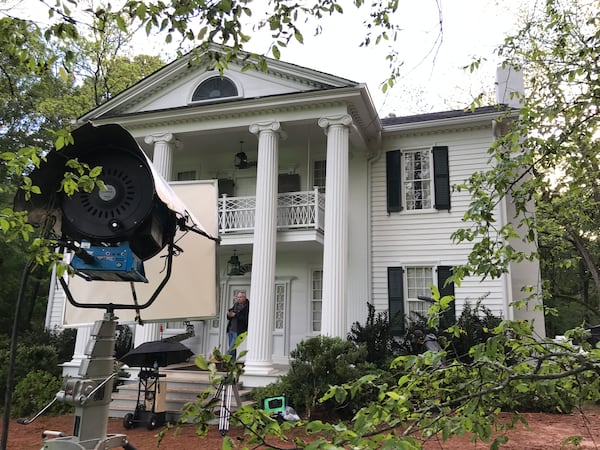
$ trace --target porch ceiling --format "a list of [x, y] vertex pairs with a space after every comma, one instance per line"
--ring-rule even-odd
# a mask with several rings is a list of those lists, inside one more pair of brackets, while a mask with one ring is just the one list
[[[199, 156], [208, 157], [214, 154], [229, 153], [232, 164], [236, 153], [240, 151], [240, 142], [243, 141], [243, 149], [251, 161], [256, 159], [258, 138], [250, 132], [247, 126], [230, 128], [223, 130], [197, 131], [175, 134], [179, 143], [174, 158], [195, 158]], [[315, 122], [304, 121], [295, 123], [283, 123], [281, 127], [286, 136], [280, 142], [280, 151], [285, 152], [291, 149], [304, 149], [308, 144], [317, 148], [325, 148], [326, 138], [322, 128]], [[153, 147], [143, 142], [139, 143], [152, 159]]]

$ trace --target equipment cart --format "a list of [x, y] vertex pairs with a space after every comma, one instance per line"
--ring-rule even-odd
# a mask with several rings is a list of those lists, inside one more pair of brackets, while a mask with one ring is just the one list
[[158, 368], [150, 367], [152, 368], [142, 367], [139, 374], [137, 405], [133, 413], [127, 413], [123, 419], [123, 425], [126, 429], [130, 429], [139, 424], [143, 424], [150, 430], [165, 424], [166, 418], [166, 402], [167, 384], [165, 378], [167, 374], [160, 374]]

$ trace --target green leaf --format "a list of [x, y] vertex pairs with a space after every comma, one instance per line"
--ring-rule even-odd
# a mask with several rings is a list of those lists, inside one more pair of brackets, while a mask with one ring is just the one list
[[10, 161], [15, 159], [16, 158], [16, 154], [12, 152], [2, 152], [4, 153], [0, 153], [0, 159], [7, 161]]
[[271, 49], [271, 50], [273, 54], [274, 58], [279, 60], [281, 55], [280, 56], [280, 51], [278, 47], [275, 45], [273, 45]]
[[208, 362], [203, 355], [199, 355], [195, 358], [194, 362], [196, 366], [203, 370], [209, 371], [209, 366]]
[[303, 37], [301, 33], [298, 29], [295, 29], [294, 32], [294, 36], [297, 42], [303, 44]]

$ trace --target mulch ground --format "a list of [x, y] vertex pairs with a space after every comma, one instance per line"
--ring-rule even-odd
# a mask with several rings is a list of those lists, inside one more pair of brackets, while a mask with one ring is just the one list
[[[500, 448], [506, 450], [562, 450], [573, 449], [573, 445], [563, 445], [563, 441], [571, 435], [583, 436], [579, 449], [600, 449], [600, 407], [592, 407], [584, 413], [562, 414], [547, 414], [527, 413], [523, 414], [529, 425], [528, 429], [522, 426], [508, 432], [509, 442]], [[45, 430], [61, 431], [69, 435], [73, 426], [73, 416], [59, 416], [57, 417], [42, 417], [28, 425], [20, 425], [12, 420], [9, 429], [7, 450], [39, 450], [43, 447], [42, 434]], [[167, 450], [220, 449], [223, 438], [216, 426], [211, 428], [208, 436], [201, 438], [196, 435], [195, 429], [191, 426], [183, 426], [178, 434], [169, 432], [158, 448]], [[159, 429], [149, 430], [143, 427], [124, 429], [121, 419], [109, 419], [108, 434], [125, 434], [132, 445], [139, 450], [156, 449]], [[489, 443], [471, 442], [469, 435], [447, 441], [436, 438], [431, 439], [424, 443], [424, 450], [468, 450], [473, 449], [482, 450], [490, 447]], [[243, 442], [243, 430], [232, 426], [227, 435], [232, 438], [241, 446]], [[294, 448], [293, 444], [271, 442], [278, 448]]]

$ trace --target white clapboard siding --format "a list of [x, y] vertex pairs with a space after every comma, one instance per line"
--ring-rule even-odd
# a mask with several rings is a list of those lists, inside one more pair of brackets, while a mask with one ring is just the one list
[[[464, 263], [472, 246], [471, 242], [457, 245], [452, 242], [451, 234], [464, 224], [461, 220], [471, 199], [467, 191], [458, 192], [451, 190], [451, 211], [405, 211], [388, 215], [386, 205], [386, 158], [383, 154], [371, 167], [372, 294], [374, 303], [379, 310], [386, 310], [388, 303], [387, 280], [387, 267], [418, 265], [455, 265]], [[444, 145], [449, 147], [449, 170], [451, 187], [464, 181], [475, 171], [486, 169], [488, 164], [487, 150], [492, 142], [490, 123], [484, 124], [479, 128], [460, 131], [450, 130], [429, 134], [423, 133], [411, 136], [398, 135], [384, 140], [385, 151], [399, 149]], [[458, 313], [466, 301], [473, 304], [479, 299], [496, 314], [506, 317], [506, 300], [505, 283], [502, 279], [481, 281], [477, 278], [467, 278], [455, 290]]]

